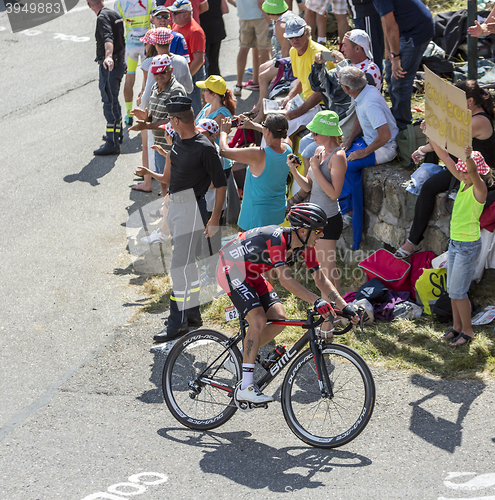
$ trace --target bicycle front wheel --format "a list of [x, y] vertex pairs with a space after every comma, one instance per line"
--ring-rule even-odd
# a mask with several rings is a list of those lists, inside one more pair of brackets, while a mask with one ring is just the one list
[[171, 413], [179, 422], [188, 427], [199, 430], [206, 430], [215, 428], [220, 426], [231, 418], [237, 409], [233, 400], [235, 386], [241, 375], [241, 356], [237, 347], [226, 348], [229, 338], [222, 333], [212, 330], [204, 330], [193, 331], [177, 342], [167, 357], [164, 367], [162, 381], [163, 392], [165, 401]]
[[371, 373], [363, 358], [349, 348], [339, 344], [326, 344], [323, 349], [321, 359], [327, 370], [331, 387], [331, 395], [323, 396], [320, 389], [313, 355], [309, 348], [296, 358], [290, 367], [284, 379], [282, 391], [282, 408], [287, 424], [297, 437], [312, 446], [324, 448], [335, 448], [350, 442], [364, 430], [372, 414], [375, 400], [375, 384]]

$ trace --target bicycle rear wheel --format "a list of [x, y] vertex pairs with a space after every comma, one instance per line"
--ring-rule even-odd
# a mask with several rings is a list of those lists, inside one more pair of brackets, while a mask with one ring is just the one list
[[323, 397], [320, 390], [313, 354], [309, 348], [296, 358], [289, 368], [284, 380], [282, 390], [282, 408], [287, 424], [297, 437], [312, 446], [324, 448], [335, 448], [350, 442], [364, 430], [372, 414], [375, 400], [375, 384], [371, 373], [363, 358], [349, 348], [339, 344], [325, 344], [322, 353], [322, 360], [325, 364], [329, 377], [333, 396]]
[[[202, 430], [212, 429], [220, 426], [231, 418], [237, 409], [233, 400], [234, 388], [241, 375], [241, 354], [236, 346], [226, 349], [229, 338], [222, 333], [205, 329], [192, 332], [185, 336], [177, 342], [167, 357], [163, 370], [162, 385], [165, 402], [173, 416], [182, 424], [193, 429]], [[228, 370], [224, 365], [225, 361], [231, 358], [233, 359], [232, 369], [235, 373]]]

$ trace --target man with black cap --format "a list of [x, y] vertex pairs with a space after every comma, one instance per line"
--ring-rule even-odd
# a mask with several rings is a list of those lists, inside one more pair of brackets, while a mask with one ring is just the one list
[[[174, 243], [171, 266], [173, 292], [170, 297], [170, 313], [165, 329], [153, 337], [157, 343], [172, 340], [188, 332], [190, 326], [202, 326], [202, 321], [199, 306], [199, 282], [196, 264], [196, 252], [200, 240], [203, 236], [212, 237], [218, 230], [220, 216], [225, 198], [227, 182], [220, 158], [213, 144], [196, 128], [192, 108], [192, 100], [187, 97], [174, 97], [165, 102], [171, 125], [175, 131], [171, 151], [167, 154], [164, 174], [160, 175], [140, 167], [135, 173], [142, 174], [150, 174], [162, 184], [162, 191], [168, 187], [170, 195], [170, 205], [166, 221]], [[214, 208], [211, 217], [207, 220], [205, 195], [211, 183], [216, 189]]]
[[103, 112], [107, 122], [105, 145], [94, 151], [94, 155], [111, 155], [120, 153], [119, 138], [121, 134], [122, 121], [121, 108], [119, 102], [119, 94], [121, 81], [126, 71], [125, 54], [124, 23], [118, 13], [105, 7], [102, 0], [87, 0], [87, 5], [97, 14], [97, 24], [95, 33], [97, 49], [97, 55], [96, 60], [100, 66], [99, 71], [99, 86], [103, 103]]

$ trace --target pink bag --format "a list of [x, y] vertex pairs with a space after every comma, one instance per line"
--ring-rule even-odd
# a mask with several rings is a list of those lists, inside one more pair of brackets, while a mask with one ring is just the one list
[[389, 290], [402, 291], [410, 291], [410, 264], [401, 259], [396, 258], [392, 253], [384, 249], [380, 249], [357, 265], [366, 271], [368, 279], [378, 278]]
[[410, 274], [410, 290], [415, 301], [416, 299], [416, 294], [415, 285], [417, 280], [421, 275], [424, 269], [428, 269], [432, 268], [432, 261], [435, 257], [434, 253], [430, 251], [423, 251], [411, 255], [410, 260], [411, 269]]

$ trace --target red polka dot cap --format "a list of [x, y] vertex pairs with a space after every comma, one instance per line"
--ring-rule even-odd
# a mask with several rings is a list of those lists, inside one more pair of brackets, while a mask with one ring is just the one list
[[[490, 168], [485, 161], [481, 153], [477, 151], [472, 151], [472, 158], [476, 164], [479, 175], [486, 175], [490, 172]], [[459, 159], [456, 165], [456, 168], [458, 171], [467, 172], [467, 166], [464, 161]]]
[[154, 27], [153, 29], [148, 30], [146, 34], [139, 40], [143, 43], [146, 44], [155, 45], [155, 41], [153, 36], [153, 32], [155, 31]]
[[150, 36], [154, 41], [155, 44], [164, 45], [169, 45], [173, 42], [174, 37], [170, 29], [164, 27], [161, 27], [154, 29]]
[[216, 121], [211, 119], [206, 119], [206, 118], [198, 121], [197, 125], [196, 125], [199, 131], [203, 132], [207, 131], [213, 134], [217, 133], [219, 131], [219, 127]]
[[154, 74], [161, 73], [165, 71], [167, 67], [172, 65], [172, 61], [169, 55], [165, 54], [163, 54], [154, 57], [151, 66], [150, 71]]

